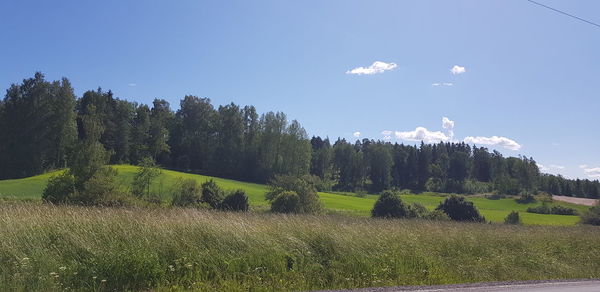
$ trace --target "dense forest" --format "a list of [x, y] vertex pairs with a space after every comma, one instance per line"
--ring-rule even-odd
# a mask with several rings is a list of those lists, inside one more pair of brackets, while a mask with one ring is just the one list
[[151, 106], [116, 98], [111, 91], [91, 90], [77, 98], [68, 79], [50, 82], [39, 72], [34, 77], [12, 85], [0, 103], [0, 179], [27, 177], [70, 165], [76, 143], [85, 139], [84, 122], [91, 118], [101, 121], [99, 141], [110, 154], [110, 163], [138, 163], [149, 156], [163, 167], [249, 181], [265, 183], [278, 174], [310, 177], [320, 189], [326, 190], [379, 192], [388, 189], [461, 193], [484, 193], [517, 194], [542, 192], [572, 196], [596, 198], [600, 197], [600, 185], [598, 181], [565, 179], [561, 176], [541, 174], [533, 157], [504, 157], [499, 152], [463, 143], [449, 143], [408, 145], [364, 139], [353, 143], [339, 138], [332, 143], [328, 138], [309, 137], [298, 121], [289, 121], [283, 112], [268, 112], [260, 115], [254, 107], [231, 104], [215, 107], [208, 98], [185, 96], [180, 102], [178, 110], [174, 111], [166, 100], [155, 99]]

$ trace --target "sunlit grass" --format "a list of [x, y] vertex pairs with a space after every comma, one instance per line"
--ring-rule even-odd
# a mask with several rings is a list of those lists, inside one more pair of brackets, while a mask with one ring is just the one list
[[260, 213], [239, 214], [174, 208], [136, 209], [59, 207], [37, 204], [10, 203], [0, 205], [0, 288], [10, 291], [92, 290], [166, 290], [193, 289], [207, 291], [281, 291], [408, 285], [422, 285], [490, 281], [600, 277], [600, 231], [593, 227], [517, 226], [411, 220], [383, 220], [333, 215], [307, 216], [290, 216]]
[[[542, 203], [519, 204], [512, 198], [493, 200], [481, 197], [469, 197], [468, 199], [474, 203], [487, 220], [494, 222], [503, 222], [504, 218], [512, 211], [519, 211], [524, 224], [551, 225], [575, 225], [579, 220], [578, 216], [551, 215], [526, 213], [526, 208], [541, 205]], [[263, 210], [268, 208], [268, 203], [265, 199], [264, 195], [267, 190], [265, 185], [199, 175], [167, 170], [163, 170], [161, 176], [155, 180], [152, 186], [153, 191], [160, 194], [167, 205], [170, 201], [173, 187], [179, 180], [189, 178], [194, 179], [201, 183], [213, 178], [218, 185], [227, 190], [244, 189], [249, 197], [251, 208]], [[352, 193], [318, 193], [327, 213], [340, 213], [349, 215], [368, 216], [378, 196], [370, 194], [358, 198]], [[11, 198], [39, 200], [43, 189], [48, 179], [52, 173], [50, 173], [17, 180], [0, 180], [0, 198]], [[417, 194], [408, 194], [400, 196], [407, 203], [421, 203], [429, 209], [434, 209], [444, 198], [445, 194], [427, 193]], [[118, 165], [114, 166], [119, 172], [122, 185], [129, 186], [137, 169], [137, 166], [125, 165]], [[562, 202], [554, 202], [554, 204], [570, 207], [575, 209], [582, 213], [589, 207]]]

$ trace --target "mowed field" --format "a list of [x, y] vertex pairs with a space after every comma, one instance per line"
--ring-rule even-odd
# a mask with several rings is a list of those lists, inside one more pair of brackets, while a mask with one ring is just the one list
[[[502, 222], [505, 216], [512, 211], [519, 211], [524, 224], [539, 225], [575, 225], [580, 220], [578, 216], [551, 215], [526, 213], [526, 208], [542, 204], [540, 203], [520, 204], [510, 198], [494, 200], [481, 197], [469, 197], [468, 199], [474, 203], [487, 220], [494, 222]], [[161, 176], [155, 180], [152, 187], [153, 191], [161, 194], [165, 202], [169, 202], [173, 188], [180, 180], [191, 178], [201, 183], [213, 178], [218, 185], [227, 190], [243, 189], [249, 196], [251, 207], [256, 210], [266, 210], [268, 203], [264, 197], [267, 187], [266, 185], [245, 182], [167, 170], [163, 170]], [[378, 195], [367, 195], [359, 198], [350, 193], [339, 194], [335, 193], [318, 193], [327, 213], [338, 213], [368, 217]], [[0, 180], [0, 199], [27, 200], [39, 201], [43, 190], [50, 176], [57, 172], [53, 172], [23, 179], [9, 180]], [[448, 194], [422, 193], [420, 194], [406, 194], [401, 196], [406, 203], [419, 203], [430, 209], [434, 209]], [[137, 166], [125, 165], [115, 165], [124, 187], [129, 186], [137, 170]], [[554, 202], [554, 204], [573, 208], [583, 213], [589, 207], [563, 202]]]

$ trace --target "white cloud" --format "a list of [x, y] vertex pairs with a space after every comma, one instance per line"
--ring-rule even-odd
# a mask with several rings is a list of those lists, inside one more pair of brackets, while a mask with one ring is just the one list
[[582, 165], [579, 167], [584, 166], [586, 167], [582, 167], [584, 171], [584, 172], [588, 177], [596, 179], [600, 178], [600, 167], [596, 167], [590, 168], [589, 169], [587, 165]]
[[361, 133], [362, 132], [357, 131], [353, 133], [353, 136], [357, 138], [360, 137]]
[[426, 143], [435, 143], [443, 141], [445, 142], [450, 140], [450, 137], [446, 136], [443, 132], [437, 131], [430, 131], [423, 127], [417, 127], [414, 131], [410, 131], [402, 132], [396, 131], [395, 134], [396, 138], [409, 141], [422, 141]]
[[137, 84], [135, 83], [129, 83], [128, 86], [133, 87], [137, 86]]
[[583, 169], [588, 168], [588, 165], [587, 164], [583, 164], [578, 166]]
[[397, 64], [393, 63], [388, 63], [379, 61], [375, 61], [371, 66], [367, 67], [359, 67], [346, 71], [346, 74], [363, 75], [370, 75], [375, 74], [382, 73], [386, 71], [392, 70], [397, 67]]
[[519, 150], [522, 146], [515, 141], [511, 139], [504, 137], [495, 136], [489, 137], [477, 137], [469, 136], [464, 139], [464, 142], [470, 144], [476, 144], [489, 145], [500, 146], [507, 149], [514, 150]]
[[465, 67], [460, 66], [456, 65], [454, 65], [450, 70], [454, 76], [455, 75], [462, 74], [466, 72], [466, 71]]
[[389, 130], [385, 130], [380, 133], [385, 136], [390, 136], [392, 133], [393, 132]]
[[539, 170], [546, 173], [552, 172], [556, 173], [557, 171], [565, 169], [565, 167], [560, 165], [552, 164], [547, 166], [537, 163]]
[[441, 82], [437, 83], [432, 83], [433, 88], [434, 87], [445, 86], [452, 86], [455, 84], [448, 82]]
[[443, 117], [442, 120], [442, 128], [446, 130], [448, 134], [449, 139], [452, 140], [454, 133], [453, 129], [454, 129], [455, 122], [446, 117]]
[[566, 168], [564, 166], [552, 164], [553, 165], [549, 165], [550, 168], [552, 169], [561, 170]]

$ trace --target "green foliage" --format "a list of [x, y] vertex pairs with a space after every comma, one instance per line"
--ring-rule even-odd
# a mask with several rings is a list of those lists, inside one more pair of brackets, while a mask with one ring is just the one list
[[300, 198], [296, 192], [292, 191], [284, 191], [278, 194], [271, 202], [271, 211], [275, 213], [300, 213]]
[[452, 220], [459, 221], [485, 222], [485, 218], [479, 214], [479, 212], [472, 202], [466, 201], [464, 197], [452, 195], [444, 200], [435, 210], [440, 210], [447, 214]]
[[62, 204], [67, 202], [71, 199], [75, 192], [75, 178], [67, 170], [58, 174], [54, 175], [50, 177], [46, 186], [42, 194], [42, 199], [46, 202], [57, 204]]
[[266, 193], [265, 198], [272, 203], [279, 197], [279, 195], [285, 192], [292, 192], [296, 194], [298, 202], [298, 207], [293, 209], [295, 213], [318, 213], [321, 209], [321, 205], [315, 187], [311, 182], [299, 177], [287, 175], [280, 175], [271, 180], [269, 187], [269, 191]]
[[153, 180], [158, 177], [161, 173], [161, 169], [157, 167], [153, 159], [148, 157], [142, 159], [140, 164], [140, 168], [134, 177], [132, 184], [132, 192], [136, 197], [140, 198], [144, 196], [150, 197], [150, 187]]
[[531, 194], [527, 193], [520, 195], [520, 198], [516, 199], [517, 203], [524, 204], [529, 204], [535, 202], [537, 202], [536, 201], [535, 197]]
[[176, 185], [175, 190], [172, 197], [172, 205], [175, 206], [185, 207], [192, 206], [197, 206], [201, 203], [202, 195], [202, 187], [198, 184], [196, 180], [192, 179], [186, 179], [181, 181]]
[[527, 208], [527, 212], [532, 213], [545, 214], [566, 215], [577, 215], [577, 211], [576, 210], [571, 208], [558, 205], [557, 205], [550, 207], [546, 204], [543, 204], [543, 205], [532, 207]]
[[409, 216], [409, 208], [405, 205], [397, 194], [391, 191], [383, 191], [380, 195], [373, 208], [371, 212], [372, 217], [391, 218], [401, 218]]
[[202, 194], [201, 201], [208, 204], [213, 208], [218, 208], [223, 200], [224, 196], [223, 190], [216, 184], [214, 180], [211, 179], [206, 182], [202, 184]]
[[248, 197], [243, 190], [236, 190], [225, 197], [222, 202], [220, 206], [221, 210], [232, 211], [244, 211], [242, 212], [248, 211], [249, 207], [249, 202]]
[[521, 220], [518, 212], [514, 211], [512, 211], [512, 212], [508, 214], [504, 220], [504, 223], [507, 224], [521, 224]]
[[104, 166], [94, 173], [91, 178], [84, 182], [82, 189], [77, 191], [75, 196], [73, 198], [73, 202], [84, 205], [121, 205], [126, 204], [125, 195], [127, 195], [120, 190], [120, 184], [118, 180], [118, 172], [113, 168], [108, 166]]
[[591, 225], [600, 226], [600, 203], [599, 203], [594, 206], [590, 208], [587, 212], [583, 213], [581, 217], [581, 223]]

